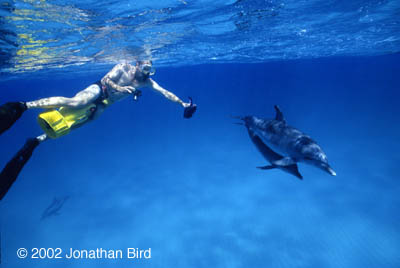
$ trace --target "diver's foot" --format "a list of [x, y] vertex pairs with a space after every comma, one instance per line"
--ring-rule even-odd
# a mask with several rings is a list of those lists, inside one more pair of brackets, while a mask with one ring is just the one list
[[40, 143], [46, 140], [47, 139], [47, 135], [45, 134], [43, 134], [35, 138], [40, 142], [38, 143]]
[[27, 109], [26, 103], [22, 102], [9, 102], [0, 106], [0, 134], [1, 134], [11, 127], [21, 116]]

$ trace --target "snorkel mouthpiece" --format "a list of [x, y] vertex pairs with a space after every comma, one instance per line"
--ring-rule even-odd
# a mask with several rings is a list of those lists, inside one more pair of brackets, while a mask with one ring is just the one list
[[155, 74], [155, 69], [152, 65], [151, 61], [147, 61], [149, 62], [144, 62], [140, 64], [140, 68], [142, 72], [146, 75], [150, 75], [150, 76]]
[[147, 65], [147, 64], [142, 67], [142, 72], [146, 74], [153, 75], [154, 75], [155, 71], [155, 70], [151, 65]]

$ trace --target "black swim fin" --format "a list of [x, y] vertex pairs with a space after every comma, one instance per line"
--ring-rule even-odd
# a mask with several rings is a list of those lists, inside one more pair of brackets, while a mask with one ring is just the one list
[[184, 118], [188, 119], [191, 118], [197, 109], [197, 105], [193, 103], [193, 101], [191, 97], [189, 97], [190, 102], [190, 106], [186, 107], [184, 110]]
[[31, 138], [26, 141], [25, 145], [24, 145], [17, 153], [7, 164], [1, 172], [0, 175], [0, 199], [1, 201], [17, 178], [20, 172], [24, 166], [30, 158], [34, 150], [39, 144], [39, 140], [35, 138]]
[[8, 102], [0, 107], [0, 134], [1, 134], [11, 127], [21, 116], [23, 112], [27, 110], [26, 104], [22, 102]]

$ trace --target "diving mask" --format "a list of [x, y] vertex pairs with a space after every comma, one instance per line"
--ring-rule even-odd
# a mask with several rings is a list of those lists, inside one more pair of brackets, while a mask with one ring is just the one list
[[140, 66], [141, 71], [146, 75], [150, 75], [150, 76], [155, 74], [155, 68], [150, 64], [145, 63]]

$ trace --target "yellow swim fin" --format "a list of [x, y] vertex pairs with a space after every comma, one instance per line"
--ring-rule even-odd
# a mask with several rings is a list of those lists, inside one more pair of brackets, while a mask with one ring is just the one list
[[38, 123], [44, 132], [51, 138], [55, 139], [65, 135], [69, 133], [73, 129], [81, 126], [88, 121], [96, 108], [96, 104], [90, 104], [80, 109], [75, 109], [64, 107], [58, 109], [54, 109], [48, 110], [40, 114], [37, 119]]

